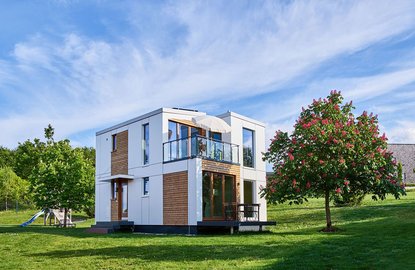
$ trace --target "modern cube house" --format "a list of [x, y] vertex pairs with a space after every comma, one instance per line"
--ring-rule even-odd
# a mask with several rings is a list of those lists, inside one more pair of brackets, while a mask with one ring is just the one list
[[[260, 188], [266, 184], [266, 167], [261, 153], [265, 151], [265, 124], [233, 112], [229, 112], [213, 117], [197, 111], [174, 108], [162, 108], [103, 130], [96, 133], [96, 227], [117, 229], [126, 224], [136, 232], [179, 233], [197, 233], [210, 230], [224, 229], [237, 230], [260, 230], [262, 226], [276, 224], [267, 220], [267, 207], [265, 199], [259, 196]], [[228, 130], [221, 132], [217, 127], [217, 123], [226, 125]], [[196, 119], [205, 119], [211, 120], [202, 125]]]

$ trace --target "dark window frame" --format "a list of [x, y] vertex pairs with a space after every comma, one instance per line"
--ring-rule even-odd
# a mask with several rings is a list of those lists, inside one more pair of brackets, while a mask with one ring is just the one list
[[[251, 129], [243, 127], [242, 132], [242, 139], [243, 161], [242, 159], [243, 165], [244, 167], [255, 168], [255, 131]], [[245, 131], [250, 132], [251, 134], [251, 148], [245, 146]], [[249, 164], [248, 162], [248, 158], [245, 156], [249, 154], [247, 153], [249, 150], [250, 148], [251, 153], [251, 159]]]
[[112, 152], [115, 152], [117, 149], [117, 134], [113, 134], [112, 137]]
[[144, 177], [143, 180], [143, 196], [148, 196], [149, 194], [149, 177]]
[[149, 164], [149, 160], [150, 156], [149, 157], [150, 151], [149, 152], [150, 140], [150, 136], [149, 123], [145, 123], [147, 124], [143, 124], [143, 160], [143, 164], [145, 165]]

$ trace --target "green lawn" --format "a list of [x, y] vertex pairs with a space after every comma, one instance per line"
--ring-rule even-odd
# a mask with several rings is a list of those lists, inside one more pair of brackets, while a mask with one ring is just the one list
[[322, 200], [312, 200], [306, 204], [298, 206], [283, 205], [270, 207], [268, 213], [270, 219], [276, 220], [278, 224], [267, 233], [203, 236], [149, 235], [120, 233], [109, 235], [97, 235], [85, 233], [85, 228], [91, 226], [92, 220], [78, 224], [77, 228], [64, 229], [51, 227], [43, 227], [40, 221], [26, 228], [16, 226], [29, 218], [37, 211], [11, 212], [0, 212], [0, 269], [110, 269], [143, 268], [155, 269], [166, 268], [179, 268], [210, 269], [214, 268], [275, 269], [415, 269], [415, 192], [410, 192], [400, 200], [388, 199], [382, 202], [376, 202], [366, 199], [363, 206], [355, 208], [332, 208], [334, 224], [342, 230], [329, 234], [318, 232], [324, 225], [324, 209]]

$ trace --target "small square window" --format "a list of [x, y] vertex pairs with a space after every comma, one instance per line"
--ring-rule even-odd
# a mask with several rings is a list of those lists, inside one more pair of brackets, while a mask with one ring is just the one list
[[143, 180], [143, 195], [148, 195], [149, 193], [149, 177], [144, 177]]

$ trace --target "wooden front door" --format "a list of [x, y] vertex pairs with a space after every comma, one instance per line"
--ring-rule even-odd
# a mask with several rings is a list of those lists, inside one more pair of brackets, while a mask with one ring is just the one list
[[128, 182], [125, 180], [117, 179], [112, 181], [112, 189], [111, 212], [112, 210], [111, 216], [113, 217], [112, 220], [121, 220], [124, 218], [128, 218]]

